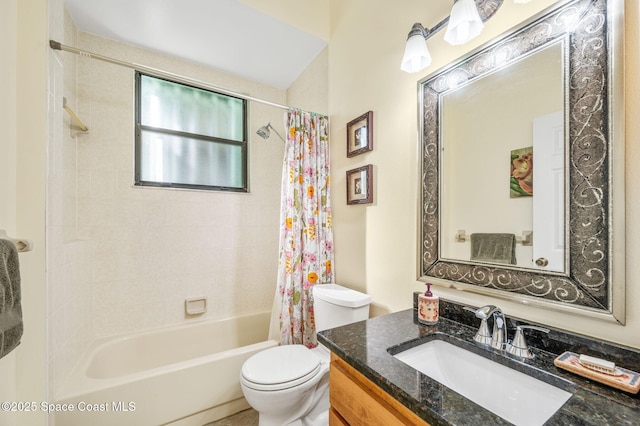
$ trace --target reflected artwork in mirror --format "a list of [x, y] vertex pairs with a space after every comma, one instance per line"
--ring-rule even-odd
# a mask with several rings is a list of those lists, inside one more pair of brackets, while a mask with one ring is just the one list
[[615, 165], [623, 165], [622, 90], [622, 0], [566, 0], [507, 34], [419, 82], [421, 106], [421, 162], [419, 278], [460, 289], [490, 294], [524, 303], [559, 309], [624, 323], [624, 169]]

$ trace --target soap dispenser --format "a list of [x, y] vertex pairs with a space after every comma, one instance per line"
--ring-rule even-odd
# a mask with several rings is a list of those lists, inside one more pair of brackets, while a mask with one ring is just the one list
[[439, 297], [433, 294], [430, 289], [432, 283], [426, 283], [427, 287], [427, 291], [423, 294], [418, 295], [418, 321], [422, 324], [429, 325], [433, 325], [437, 323], [439, 318]]

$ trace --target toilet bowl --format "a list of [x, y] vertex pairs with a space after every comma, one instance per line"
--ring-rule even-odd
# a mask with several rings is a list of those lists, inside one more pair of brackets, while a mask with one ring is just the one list
[[259, 414], [259, 426], [294, 425], [316, 426], [327, 425], [327, 420], [322, 415], [329, 409], [328, 396], [328, 385], [329, 355], [327, 349], [326, 358], [322, 359], [318, 352], [301, 345], [284, 345], [260, 352], [246, 361], [242, 369], [241, 386], [246, 400]]
[[[241, 371], [241, 387], [246, 400], [259, 413], [259, 426], [281, 426], [285, 425], [324, 426], [328, 425], [329, 393], [329, 371], [330, 351], [320, 344], [311, 350], [303, 345], [286, 345], [268, 349], [252, 356], [244, 364]], [[333, 284], [315, 285], [313, 290], [316, 324], [326, 324], [332, 328], [348, 323], [367, 319], [371, 296]], [[333, 319], [323, 323], [321, 316]], [[318, 306], [321, 313], [319, 319]], [[334, 318], [340, 318], [337, 323]]]

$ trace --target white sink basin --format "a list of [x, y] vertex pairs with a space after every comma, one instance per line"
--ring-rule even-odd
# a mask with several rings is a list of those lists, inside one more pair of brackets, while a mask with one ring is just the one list
[[433, 340], [394, 355], [396, 358], [506, 420], [516, 425], [530, 426], [543, 424], [570, 398], [572, 394], [559, 388], [449, 343], [441, 340]]

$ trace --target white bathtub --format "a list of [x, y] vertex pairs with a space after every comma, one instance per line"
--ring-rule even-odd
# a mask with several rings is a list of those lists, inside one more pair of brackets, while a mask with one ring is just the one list
[[239, 382], [240, 369], [245, 360], [256, 353], [279, 343], [267, 340], [270, 312], [222, 320], [208, 321], [98, 341], [92, 344], [61, 391], [56, 402], [46, 408], [55, 412], [55, 426], [94, 425], [145, 425], [154, 426], [168, 424], [186, 426], [199, 426], [249, 407], [243, 397]]

